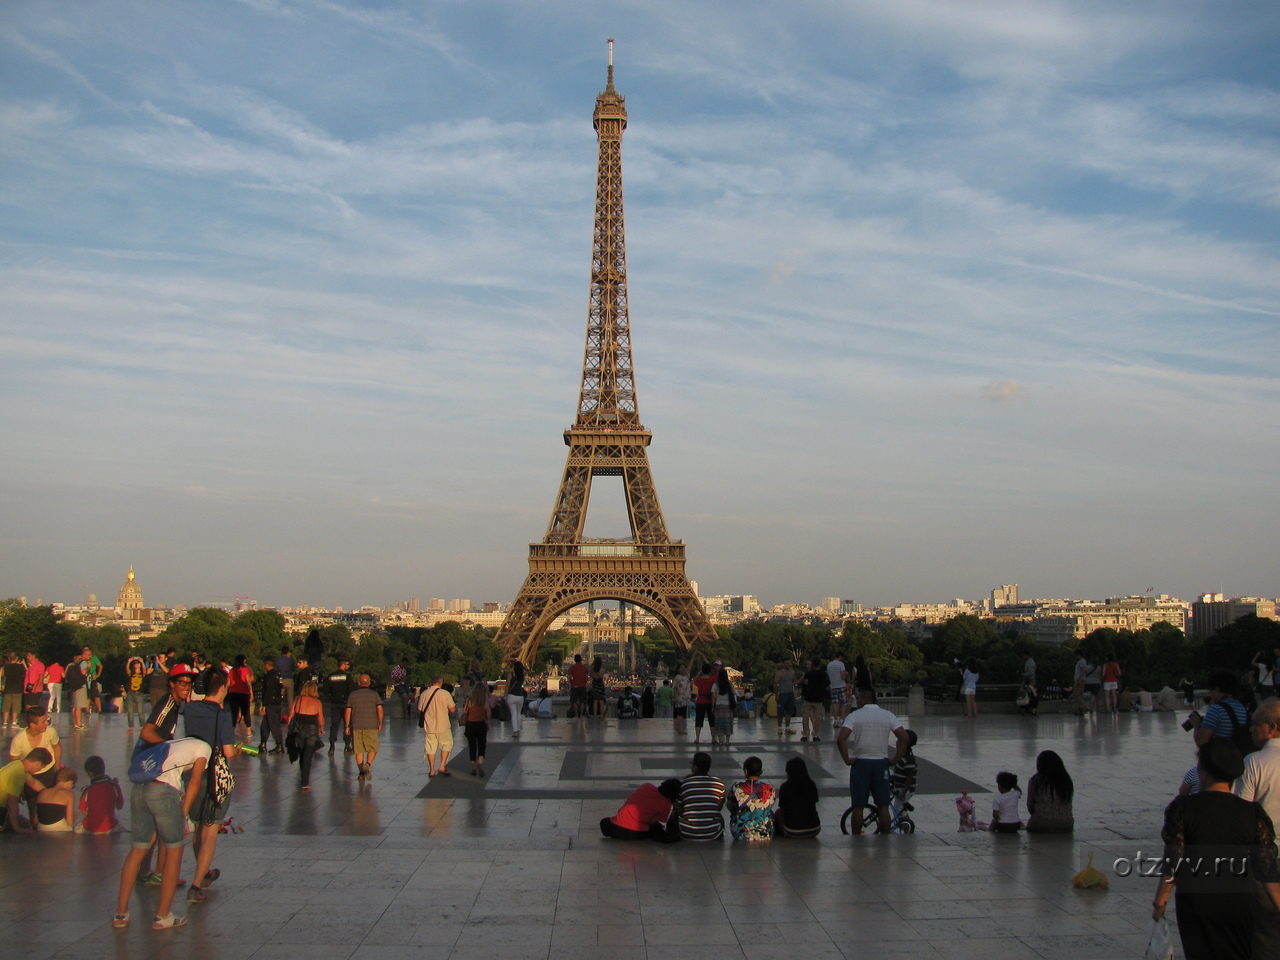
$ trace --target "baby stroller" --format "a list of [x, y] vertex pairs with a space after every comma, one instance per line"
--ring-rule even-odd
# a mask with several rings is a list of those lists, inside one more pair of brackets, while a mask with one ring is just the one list
[[[911, 834], [915, 832], [915, 825], [909, 814], [915, 810], [909, 801], [916, 791], [918, 766], [913, 750], [918, 741], [915, 731], [906, 730], [909, 747], [901, 760], [890, 770], [890, 818], [889, 833]], [[863, 830], [881, 833], [877, 809], [874, 805], [857, 809], [863, 817]], [[851, 805], [844, 813], [841, 819], [841, 832], [848, 835], [849, 818], [855, 814], [855, 808]]]

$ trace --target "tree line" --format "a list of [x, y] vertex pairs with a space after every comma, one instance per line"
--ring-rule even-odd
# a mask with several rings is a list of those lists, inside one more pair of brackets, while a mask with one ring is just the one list
[[[717, 627], [717, 642], [697, 651], [694, 660], [719, 659], [765, 685], [787, 659], [801, 666], [817, 655], [824, 663], [838, 657], [850, 665], [862, 655], [879, 687], [954, 683], [955, 660], [978, 659], [983, 683], [1017, 683], [1027, 652], [1036, 659], [1041, 684], [1053, 678], [1068, 686], [1081, 653], [1097, 663], [1114, 654], [1131, 686], [1145, 684], [1153, 690], [1186, 676], [1203, 683], [1213, 670], [1227, 667], [1244, 673], [1255, 654], [1280, 649], [1280, 622], [1250, 615], [1229, 624], [1201, 642], [1165, 622], [1140, 631], [1103, 628], [1062, 646], [1035, 643], [1018, 633], [1015, 624], [1000, 625], [973, 615], [963, 615], [937, 625], [917, 642], [896, 626], [846, 621], [841, 629], [746, 620], [731, 628]], [[368, 673], [377, 683], [389, 683], [391, 666], [407, 659], [411, 685], [426, 685], [436, 674], [457, 681], [477, 659], [486, 677], [505, 677], [506, 657], [494, 640], [495, 630], [446, 620], [431, 627], [394, 626], [356, 637], [341, 623], [317, 628], [304, 635], [285, 632], [285, 617], [272, 610], [245, 611], [234, 617], [218, 608], [194, 608], [155, 637], [133, 640], [117, 625], [94, 626], [59, 620], [50, 607], [24, 607], [15, 599], [0, 601], [0, 653], [34, 651], [45, 662], [67, 662], [86, 645], [103, 661], [105, 680], [122, 683], [128, 657], [176, 650], [180, 657], [198, 651], [211, 661], [228, 661], [243, 653], [256, 674], [287, 645], [298, 655], [306, 646], [320, 652], [320, 674], [336, 669], [338, 656], [348, 657], [356, 673]], [[687, 657], [678, 654], [667, 631], [651, 627], [635, 640], [640, 658], [656, 673], [670, 672]], [[580, 634], [553, 630], [543, 637], [533, 675], [558, 667], [582, 641]]]

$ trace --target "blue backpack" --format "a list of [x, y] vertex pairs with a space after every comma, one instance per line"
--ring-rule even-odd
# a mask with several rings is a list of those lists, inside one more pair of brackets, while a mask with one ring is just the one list
[[167, 741], [146, 748], [138, 752], [132, 757], [128, 771], [128, 779], [134, 783], [142, 783], [154, 781], [164, 770], [164, 766], [170, 751], [172, 741]]

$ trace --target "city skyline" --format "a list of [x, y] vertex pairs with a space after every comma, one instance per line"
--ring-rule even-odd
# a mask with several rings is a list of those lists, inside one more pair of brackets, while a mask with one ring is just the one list
[[[625, 152], [630, 296], [638, 399], [665, 516], [706, 596], [752, 590], [766, 602], [837, 595], [872, 605], [981, 596], [1014, 580], [1026, 596], [1275, 595], [1280, 418], [1277, 86], [1275, 10], [1002, 3], [763, 4], [429, 7], [255, 0], [216, 6], [173, 4], [13, 3], [0, 30], [3, 243], [0, 247], [0, 593], [45, 598], [112, 592], [129, 563], [155, 598], [251, 594], [264, 604], [361, 606], [430, 593], [511, 602], [554, 497], [581, 370], [595, 159], [590, 109], [604, 82], [604, 37], [617, 37], [618, 83], [630, 115]], [[621, 535], [621, 490], [593, 493], [587, 535]]]

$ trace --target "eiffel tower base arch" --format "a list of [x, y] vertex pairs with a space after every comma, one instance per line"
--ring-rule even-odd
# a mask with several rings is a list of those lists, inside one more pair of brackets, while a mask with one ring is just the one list
[[[547, 550], [548, 545], [531, 544], [530, 572], [495, 639], [505, 652], [531, 667], [542, 639], [554, 620], [572, 608], [596, 600], [615, 600], [635, 605], [656, 616], [670, 634], [678, 652], [688, 653], [695, 644], [713, 642], [718, 639], [683, 569], [684, 556], [632, 557], [579, 557], [545, 558], [536, 555]], [[680, 544], [666, 544], [659, 548], [664, 553], [682, 552]]]

